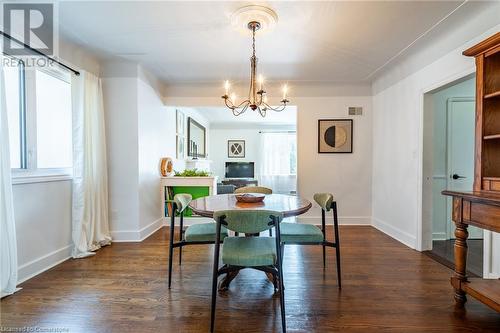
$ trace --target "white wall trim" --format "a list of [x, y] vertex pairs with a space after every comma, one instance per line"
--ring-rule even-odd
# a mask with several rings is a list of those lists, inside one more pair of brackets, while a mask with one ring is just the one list
[[[371, 216], [340, 216], [339, 219], [339, 225], [371, 225]], [[321, 216], [298, 216], [294, 218], [298, 221], [298, 223], [310, 224], [317, 225], [321, 225]], [[333, 217], [326, 215], [326, 225], [333, 225]]]
[[[201, 223], [215, 222], [214, 219], [206, 217], [184, 217], [184, 226], [188, 226]], [[163, 225], [161, 226], [170, 226], [170, 217], [167, 217], [163, 219]], [[179, 225], [179, 218], [176, 217], [175, 221], [175, 225]]]
[[373, 222], [372, 226], [391, 237], [409, 247], [416, 250], [416, 241], [417, 241], [416, 237], [389, 224], [377, 218], [373, 217]]
[[483, 253], [483, 278], [488, 279], [500, 279], [500, 274], [493, 272], [493, 261], [492, 263], [493, 255], [493, 231], [483, 230], [483, 238], [484, 242], [483, 247], [484, 252]]
[[115, 242], [141, 242], [163, 226], [165, 224], [163, 223], [164, 219], [160, 218], [146, 226], [138, 230], [123, 230], [111, 231], [112, 241]]
[[12, 179], [12, 185], [26, 184], [37, 183], [53, 182], [66, 181], [70, 181], [74, 178], [73, 177], [72, 175], [52, 175], [48, 176], [13, 176]]
[[155, 232], [160, 229], [163, 225], [163, 218], [160, 218], [143, 228], [139, 231], [140, 237], [140, 241], [142, 241], [150, 236]]
[[435, 240], [445, 240], [447, 239], [447, 235], [446, 232], [433, 232], [432, 234], [432, 238], [433, 242]]
[[71, 257], [72, 244], [71, 244], [64, 247], [49, 253], [36, 259], [26, 263], [18, 267], [18, 284], [19, 284], [49, 269], [65, 261]]

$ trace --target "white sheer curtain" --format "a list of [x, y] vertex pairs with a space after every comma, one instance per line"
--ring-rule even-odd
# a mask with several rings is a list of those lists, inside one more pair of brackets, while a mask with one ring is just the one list
[[105, 127], [101, 82], [99, 78], [89, 72], [82, 72], [80, 76], [73, 76], [73, 146], [73, 201], [72, 218], [73, 230], [72, 234], [74, 245], [72, 256], [76, 258], [86, 257], [91, 255], [102, 246], [110, 244], [111, 240], [109, 229], [108, 212], [108, 192], [106, 146]]
[[288, 194], [296, 192], [296, 132], [263, 132], [261, 135], [261, 146], [260, 144], [261, 159], [259, 177], [259, 185], [271, 188], [274, 193], [279, 193]]
[[[9, 145], [9, 135], [6, 105], [5, 80], [2, 66], [0, 66], [0, 232], [1, 242], [0, 246], [1, 266], [1, 297], [12, 294], [17, 290], [16, 287], [18, 275], [17, 272], [17, 246], [13, 202]], [[0, 55], [0, 61], [3, 59]]]

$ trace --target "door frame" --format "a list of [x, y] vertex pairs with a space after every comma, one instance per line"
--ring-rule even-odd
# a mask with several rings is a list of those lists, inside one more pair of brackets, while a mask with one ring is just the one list
[[[452, 157], [451, 152], [450, 146], [452, 137], [452, 132], [450, 124], [452, 114], [453, 110], [453, 103], [462, 102], [470, 102], [475, 103], [475, 97], [471, 96], [466, 97], [452, 97], [447, 99], [446, 108], [446, 173], [446, 179], [447, 189], [451, 188], [450, 187], [450, 171]], [[452, 201], [452, 197], [448, 196], [446, 198], [447, 203], [446, 216], [446, 239], [450, 239], [454, 238], [454, 231], [453, 222], [449, 223], [451, 220], [451, 213], [452, 213], [450, 209]]]
[[429, 122], [433, 118], [432, 93], [447, 86], [453, 85], [471, 78], [475, 76], [476, 70], [475, 65], [471, 63], [467, 68], [452, 75], [443, 78], [438, 81], [429, 84], [420, 90], [419, 95], [419, 104], [418, 145], [418, 154], [417, 159], [418, 163], [417, 172], [417, 194], [416, 199], [417, 203], [416, 232], [417, 237], [415, 246], [418, 251], [432, 250], [432, 201], [427, 199], [432, 196], [432, 186], [429, 186], [429, 180], [432, 179], [432, 155], [428, 154], [432, 151], [432, 141], [430, 140], [433, 136], [433, 121]]

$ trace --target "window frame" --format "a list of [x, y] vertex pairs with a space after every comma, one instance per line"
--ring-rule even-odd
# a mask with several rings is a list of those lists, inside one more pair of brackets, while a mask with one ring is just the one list
[[20, 100], [21, 136], [21, 168], [11, 168], [12, 184], [19, 184], [69, 180], [73, 178], [73, 167], [67, 168], [37, 168], [37, 121], [36, 98], [36, 71], [40, 71], [71, 84], [71, 75], [61, 69], [36, 67], [38, 68], [27, 68], [22, 60], [12, 57], [17, 60], [23, 66], [20, 70]]

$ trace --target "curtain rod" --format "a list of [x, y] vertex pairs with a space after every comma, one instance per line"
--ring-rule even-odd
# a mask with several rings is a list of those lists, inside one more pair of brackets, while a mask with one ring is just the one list
[[[4, 36], [4, 37], [13, 41], [21, 45], [37, 54], [46, 58], [56, 63], [67, 70], [71, 71], [72, 72], [79, 77], [80, 73], [80, 72], [49, 56], [36, 49], [33, 48], [19, 40], [0, 30], [0, 34]], [[5, 52], [2, 53], [6, 54]]]

